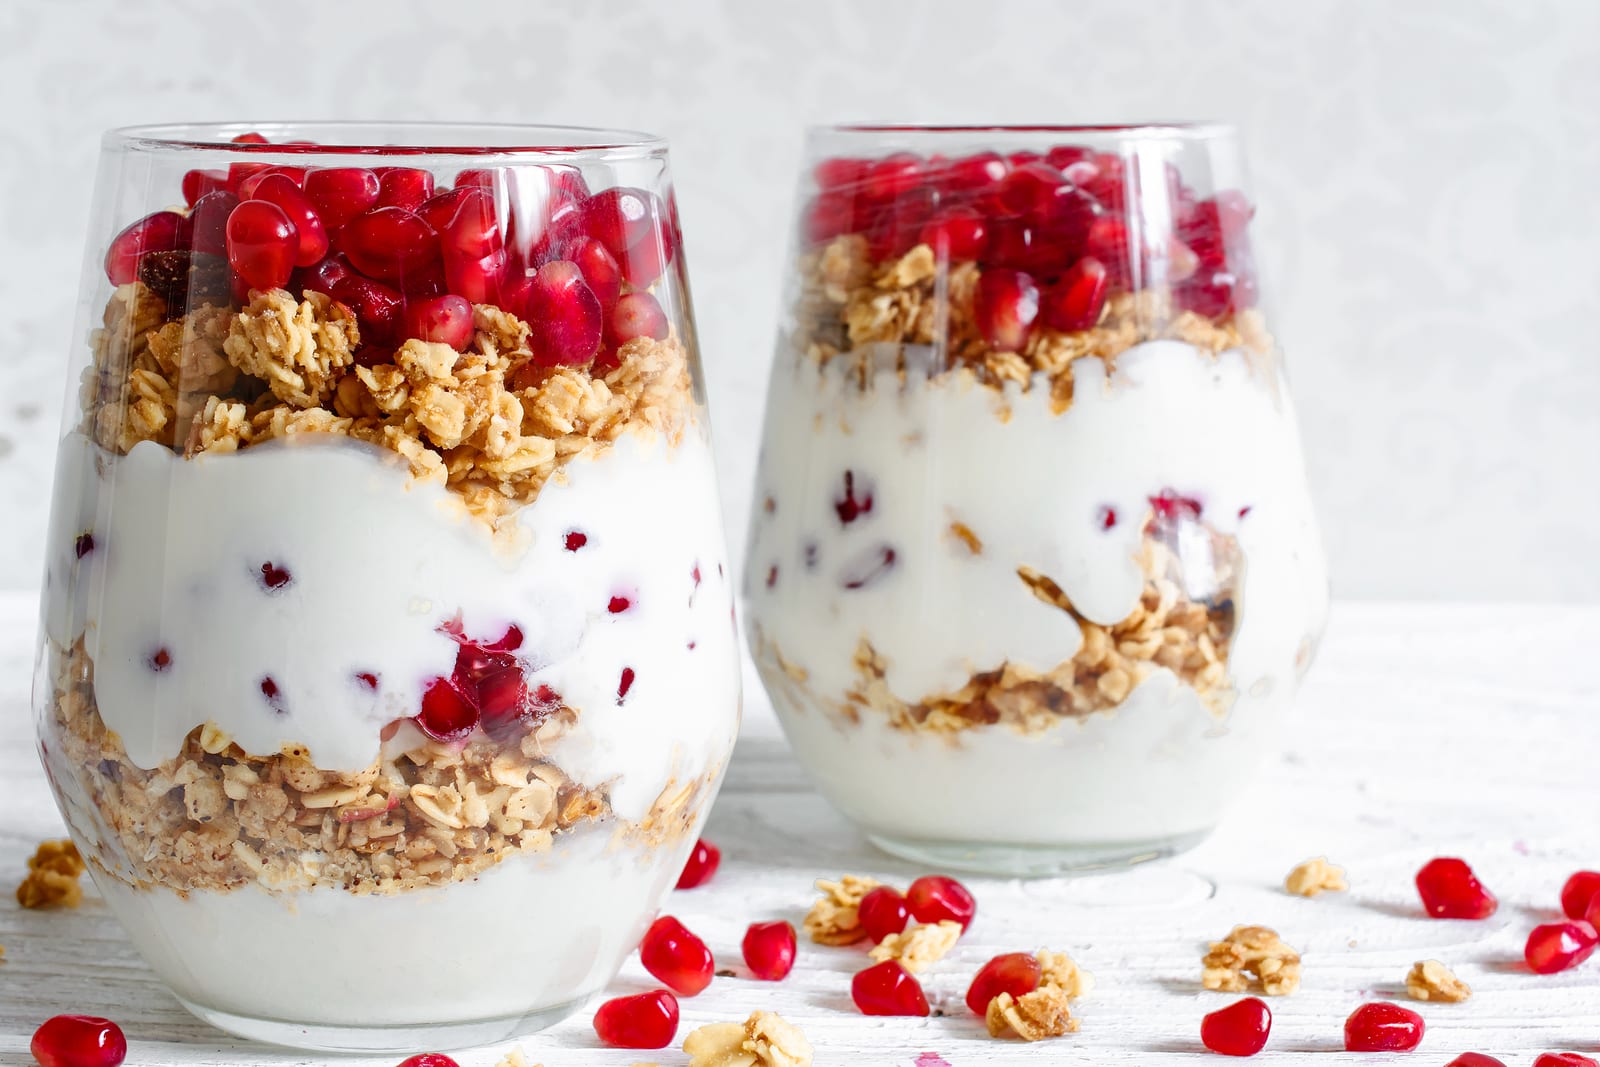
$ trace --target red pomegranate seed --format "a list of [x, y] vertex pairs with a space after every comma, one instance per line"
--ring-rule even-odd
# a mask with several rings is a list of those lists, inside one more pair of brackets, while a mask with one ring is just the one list
[[631, 601], [627, 596], [615, 595], [610, 598], [608, 605], [608, 611], [612, 614], [619, 614], [627, 611], [631, 606]]
[[1433, 918], [1484, 919], [1494, 914], [1498, 906], [1497, 898], [1481, 884], [1466, 862], [1458, 858], [1439, 857], [1429, 861], [1419, 871], [1414, 879], [1425, 910]]
[[993, 269], [983, 272], [979, 279], [975, 299], [974, 313], [978, 329], [985, 339], [997, 352], [1017, 352], [1026, 346], [1039, 313], [1039, 293], [1031, 277], [1019, 271], [1004, 269]]
[[160, 647], [150, 656], [149, 665], [155, 672], [163, 672], [170, 667], [172, 660], [169, 650], [164, 647]]
[[1591, 897], [1588, 908], [1582, 920], [1599, 929], [1600, 929], [1600, 892]]
[[1600, 940], [1595, 928], [1585, 920], [1541, 924], [1533, 929], [1527, 940], [1524, 955], [1529, 966], [1535, 973], [1548, 974], [1568, 969], [1582, 963], [1591, 956]]
[[297, 189], [303, 184], [305, 168], [269, 166], [258, 171], [237, 186], [236, 193], [242, 200], [259, 199], [258, 192], [261, 183], [269, 177], [278, 176], [288, 178]]
[[629, 248], [621, 259], [621, 265], [624, 277], [634, 289], [642, 290], [652, 286], [663, 273], [675, 255], [675, 244], [671, 236], [664, 231], [656, 231], [648, 235]]
[[622, 282], [622, 271], [616, 259], [599, 240], [584, 235], [574, 241], [569, 250], [569, 258], [576, 263], [585, 281], [595, 294], [603, 309], [608, 310], [614, 306], [619, 298]]
[[203, 196], [216, 191], [226, 189], [227, 181], [225, 173], [220, 171], [196, 170], [188, 170], [181, 179], [181, 189], [186, 205], [192, 208]]
[[672, 1042], [678, 1028], [679, 1010], [676, 998], [665, 989], [647, 993], [617, 998], [604, 1002], [596, 1012], [593, 1021], [594, 1028], [601, 1041], [614, 1047], [637, 1049], [664, 1048]]
[[1534, 1060], [1532, 1067], [1600, 1067], [1600, 1063], [1592, 1058], [1573, 1052], [1562, 1052], [1558, 1053], [1543, 1053]]
[[801, 214], [801, 232], [804, 242], [809, 245], [822, 243], [854, 230], [854, 210], [852, 198], [849, 194], [834, 192], [824, 192], [808, 202]]
[[514, 666], [490, 674], [476, 683], [476, 692], [480, 713], [480, 725], [491, 738], [500, 739], [512, 733], [523, 722], [531, 717], [536, 709], [530, 704], [528, 689], [520, 668]]
[[819, 187], [825, 190], [857, 184], [863, 179], [870, 165], [866, 160], [851, 158], [836, 157], [822, 160], [813, 167], [813, 177]]
[[993, 152], [983, 152], [954, 160], [937, 168], [936, 179], [942, 188], [949, 192], [959, 194], [981, 193], [990, 190], [1008, 175], [1009, 165], [1003, 157]]
[[869, 164], [863, 176], [863, 193], [866, 199], [885, 202], [892, 201], [901, 194], [916, 188], [922, 182], [923, 164], [920, 158], [911, 153], [901, 152], [892, 154]]
[[227, 246], [226, 231], [228, 220], [234, 210], [241, 202], [237, 195], [227, 190], [218, 190], [204, 195], [196, 202], [189, 216], [190, 230], [190, 246], [193, 251], [217, 255], [225, 255]]
[[570, 260], [557, 260], [545, 264], [534, 274], [525, 304], [524, 317], [531, 328], [530, 338], [536, 359], [544, 366], [585, 364], [592, 360], [598, 350], [602, 333], [603, 313], [598, 299], [586, 283], [578, 266]]
[[1178, 493], [1169, 487], [1148, 498], [1156, 522], [1170, 523], [1182, 520], [1198, 520], [1202, 513], [1202, 505], [1197, 498]]
[[917, 980], [897, 960], [887, 960], [865, 969], [854, 976], [851, 987], [852, 999], [862, 1014], [876, 1016], [928, 1016], [930, 1012], [925, 994]]
[[443, 233], [455, 217], [462, 204], [478, 192], [473, 188], [454, 188], [437, 193], [426, 200], [418, 207], [412, 210], [437, 232]]
[[1108, 531], [1114, 528], [1117, 523], [1117, 513], [1115, 509], [1109, 506], [1102, 506], [1097, 513], [1096, 522], [1100, 529]]
[[341, 229], [339, 239], [340, 247], [355, 268], [365, 274], [383, 280], [395, 280], [422, 271], [440, 258], [440, 247], [437, 233], [417, 214], [395, 207], [385, 207], [366, 212], [353, 219]]
[[358, 681], [363, 685], [370, 690], [376, 691], [379, 686], [379, 679], [376, 673], [370, 672], [357, 672], [355, 676]]
[[1046, 292], [1042, 300], [1042, 316], [1045, 324], [1056, 330], [1071, 332], [1089, 329], [1098, 323], [1106, 302], [1109, 282], [1108, 272], [1100, 261], [1092, 257], [1084, 257], [1076, 262], [1057, 283]]
[[397, 1067], [460, 1067], [456, 1060], [446, 1055], [437, 1053], [430, 1053], [410, 1057], [400, 1063]]
[[137, 277], [138, 260], [146, 252], [171, 251], [184, 247], [189, 243], [190, 231], [187, 219], [176, 212], [162, 211], [144, 217], [125, 228], [111, 241], [104, 259], [104, 269], [113, 286], [132, 283]]
[[361, 168], [328, 168], [308, 171], [303, 184], [304, 191], [314, 206], [325, 227], [331, 232], [337, 230], [357, 216], [372, 209], [377, 203], [381, 188], [380, 178], [373, 171]]
[[1473, 1051], [1469, 1051], [1458, 1055], [1447, 1063], [1444, 1067], [1506, 1067], [1505, 1063], [1497, 1058], [1486, 1054]]
[[262, 564], [261, 568], [262, 582], [267, 589], [274, 590], [280, 589], [292, 581], [292, 576], [286, 568], [280, 567], [270, 561]]
[[654, 194], [639, 188], [618, 186], [595, 194], [584, 201], [579, 210], [581, 225], [588, 234], [600, 241], [620, 263], [631, 248], [653, 235], [658, 228], [662, 214], [660, 201]]
[[834, 499], [834, 508], [842, 524], [848, 525], [860, 517], [871, 512], [873, 505], [873, 496], [870, 490], [863, 489], [857, 497], [855, 477], [852, 470], [846, 470], [843, 477], [844, 493], [843, 497]]
[[91, 533], [84, 533], [75, 537], [74, 548], [76, 558], [81, 559], [88, 555], [94, 550], [95, 544], [94, 539]]
[[422, 169], [395, 167], [386, 167], [377, 169], [379, 180], [379, 190], [375, 205], [379, 207], [393, 206], [416, 212], [434, 193], [434, 178], [431, 172]]
[[332, 297], [335, 285], [351, 274], [347, 261], [338, 255], [332, 255], [310, 267], [297, 270], [291, 278], [290, 287], [291, 291], [297, 294], [307, 290], [319, 292]]
[[1001, 180], [995, 191], [995, 198], [1004, 210], [1013, 214], [1037, 216], [1047, 208], [1057, 189], [1066, 183], [1059, 169], [1042, 162], [1031, 162], [1014, 169]]
[[265, 201], [245, 201], [237, 206], [229, 217], [226, 230], [228, 259], [233, 269], [247, 285], [254, 289], [264, 290], [282, 287], [288, 281], [293, 270], [298, 247], [298, 237], [293, 223], [281, 208]]
[[422, 698], [420, 712], [415, 719], [425, 734], [436, 740], [448, 743], [461, 740], [471, 733], [478, 721], [478, 712], [449, 679], [435, 678], [429, 685]]
[[940, 210], [924, 226], [919, 237], [919, 242], [930, 246], [938, 257], [950, 262], [956, 262], [976, 259], [983, 255], [988, 245], [988, 223], [973, 207], [955, 206]]
[[350, 272], [333, 284], [331, 295], [334, 299], [350, 308], [358, 317], [363, 345], [377, 344], [382, 346], [396, 341], [399, 330], [403, 299], [401, 294], [387, 285]]
[[1571, 875], [1561, 888], [1560, 899], [1562, 910], [1570, 918], [1575, 919], [1584, 918], [1593, 899], [1600, 895], [1600, 871], [1580, 870]]
[[641, 963], [647, 971], [680, 996], [695, 996], [711, 983], [715, 968], [712, 954], [701, 939], [672, 916], [661, 916], [648, 928], [640, 947]]
[[669, 329], [666, 315], [654, 296], [647, 292], [632, 292], [618, 299], [610, 317], [612, 335], [619, 344], [641, 337], [647, 337], [659, 340], [668, 337]]
[[1251, 1056], [1261, 1051], [1268, 1039], [1271, 1027], [1271, 1011], [1264, 1001], [1255, 997], [1249, 997], [1204, 1016], [1200, 1030], [1202, 1043], [1211, 1051], [1230, 1056]]
[[1408, 1051], [1417, 1047], [1424, 1037], [1425, 1025], [1423, 1018], [1415, 1012], [1393, 1003], [1385, 1002], [1373, 1002], [1358, 1007], [1347, 1019], [1345, 1025], [1345, 1047], [1347, 1051], [1371, 1052], [1376, 1051]]
[[127, 1042], [121, 1029], [108, 1019], [84, 1015], [57, 1015], [44, 1022], [34, 1033], [30, 1046], [33, 1057], [43, 1067], [117, 1067], [124, 1062], [127, 1052]]
[[1045, 154], [1045, 161], [1056, 168], [1064, 171], [1068, 166], [1091, 159], [1094, 154], [1091, 149], [1081, 146], [1060, 145], [1050, 148]]
[[714, 845], [702, 838], [696, 842], [676, 883], [676, 888], [680, 890], [694, 888], [705, 884], [714, 876], [720, 864], [721, 856], [720, 850]]
[[904, 898], [897, 890], [887, 886], [878, 886], [868, 891], [863, 897], [858, 908], [858, 917], [861, 926], [873, 943], [882, 941], [884, 937], [902, 932], [909, 919], [909, 909]]
[[742, 941], [742, 951], [746, 964], [756, 978], [769, 981], [780, 981], [790, 973], [794, 965], [797, 949], [797, 940], [795, 928], [785, 920], [751, 924]]
[[580, 531], [570, 531], [566, 533], [564, 540], [564, 546], [567, 551], [576, 552], [587, 544], [588, 539], [586, 534]]
[[976, 913], [976, 903], [971, 893], [958, 881], [950, 877], [929, 875], [916, 879], [907, 890], [906, 901], [912, 916], [920, 923], [934, 923], [945, 920], [960, 922], [964, 932], [970, 925]]
[[1002, 992], [1020, 997], [1037, 989], [1041, 978], [1041, 967], [1034, 955], [1026, 953], [1009, 953], [995, 956], [985, 963], [975, 975], [966, 994], [965, 1002], [971, 1011], [980, 1016], [984, 1016], [991, 1001]]
[[466, 351], [475, 334], [472, 305], [464, 298], [456, 295], [445, 295], [406, 304], [403, 321], [407, 336], [431, 342], [447, 344], [459, 352]]
[[510, 256], [506, 250], [500, 249], [479, 259], [465, 259], [453, 254], [446, 254], [443, 262], [445, 283], [448, 290], [474, 303], [498, 304], [508, 308], [517, 306], [515, 302], [519, 298], [512, 295], [515, 283], [510, 280]]
[[480, 259], [503, 247], [504, 242], [492, 195], [480, 189], [468, 189], [457, 206], [456, 212], [441, 231], [445, 252], [466, 259]]
[[298, 244], [294, 261], [297, 266], [310, 266], [322, 260], [328, 252], [329, 240], [323, 224], [302, 189], [288, 177], [281, 174], [269, 174], [256, 185], [252, 198], [274, 204], [283, 210], [295, 228]]
[[617, 702], [620, 706], [626, 698], [634, 683], [636, 676], [634, 669], [630, 667], [624, 667], [621, 672], [619, 681]]

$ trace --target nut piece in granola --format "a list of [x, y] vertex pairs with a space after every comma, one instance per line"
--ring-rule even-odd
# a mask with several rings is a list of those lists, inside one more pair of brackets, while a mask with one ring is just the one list
[[743, 1023], [716, 1023], [700, 1027], [689, 1034], [684, 1041], [683, 1050], [690, 1058], [689, 1067], [812, 1067], [813, 1051], [808, 1041], [798, 1029], [775, 1013], [756, 1011]]
[[1093, 975], [1083, 970], [1065, 953], [1042, 950], [1035, 954], [1040, 967], [1040, 988], [1057, 988], [1071, 1001], [1089, 993], [1093, 987]]
[[1469, 986], [1458, 978], [1446, 965], [1436, 960], [1423, 960], [1415, 963], [1406, 976], [1405, 983], [1408, 995], [1415, 1000], [1426, 1001], [1461, 1002], [1469, 998], [1472, 992]]
[[1286, 877], [1284, 885], [1287, 893], [1307, 897], [1314, 897], [1323, 892], [1347, 891], [1349, 887], [1343, 868], [1332, 864], [1322, 855], [1301, 863], [1292, 869]]
[[944, 956], [953, 948], [963, 932], [961, 924], [951, 920], [942, 920], [936, 923], [915, 925], [900, 933], [887, 934], [869, 953], [875, 962], [897, 960], [910, 972], [919, 973]]
[[1212, 943], [1202, 962], [1202, 981], [1205, 989], [1239, 993], [1250, 988], [1253, 979], [1268, 996], [1287, 995], [1298, 989], [1301, 976], [1301, 962], [1299, 954], [1268, 927], [1240, 925], [1234, 928], [1224, 940]]
[[17, 901], [23, 908], [42, 909], [59, 907], [74, 908], [81, 903], [83, 894], [79, 879], [86, 868], [74, 844], [69, 839], [42, 841], [33, 857], [28, 860], [28, 873], [16, 890]]
[[836, 882], [818, 879], [816, 887], [822, 895], [810, 910], [804, 920], [805, 929], [815, 943], [837, 946], [856, 943], [867, 936], [859, 921], [859, 905], [866, 893], [880, 884], [874, 879], [845, 874]]
[[1060, 1036], [1078, 1030], [1078, 1021], [1071, 1016], [1069, 998], [1060, 988], [1043, 986], [1017, 999], [1004, 991], [990, 1001], [985, 1021], [991, 1037], [1016, 1037], [1029, 1042]]

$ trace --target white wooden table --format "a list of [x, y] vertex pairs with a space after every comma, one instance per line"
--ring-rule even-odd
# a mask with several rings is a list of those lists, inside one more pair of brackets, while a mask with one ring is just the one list
[[[1600, 957], [1564, 975], [1535, 976], [1521, 962], [1522, 941], [1533, 924], [1557, 918], [1558, 887], [1572, 869], [1600, 864], [1600, 607], [1341, 605], [1299, 705], [1286, 751], [1271, 763], [1245, 803], [1210, 841], [1185, 857], [1118, 875], [1044, 882], [971, 879], [980, 910], [969, 935], [924, 980], [941, 1018], [872, 1020], [853, 1011], [847, 988], [863, 952], [803, 944], [796, 971], [781, 985], [725, 977], [683, 1005], [683, 1032], [709, 1021], [740, 1020], [755, 1008], [776, 1009], [806, 1032], [822, 1065], [1142, 1064], [1203, 1058], [1198, 1020], [1233, 998], [1199, 988], [1202, 944], [1242, 922], [1271, 924], [1306, 957], [1303, 987], [1292, 997], [1273, 999], [1276, 1026], [1259, 1063], [1299, 1062], [1304, 1052], [1340, 1052], [1343, 1018], [1365, 998], [1395, 999], [1420, 1009], [1429, 1026], [1414, 1063], [1438, 1065], [1465, 1049], [1488, 1051], [1525, 1066], [1539, 1050], [1600, 1051]], [[63, 830], [34, 755], [27, 697], [35, 626], [32, 598], [0, 596], [0, 887], [6, 890], [0, 909], [0, 1063], [31, 1063], [26, 1050], [34, 1026], [54, 1012], [83, 1012], [114, 1017], [131, 1039], [130, 1065], [327, 1063], [330, 1058], [237, 1043], [190, 1018], [154, 980], [93, 894], [77, 912], [22, 912], [10, 895], [36, 842]], [[743, 737], [707, 834], [725, 851], [721, 873], [709, 887], [673, 895], [667, 907], [707, 939], [722, 966], [740, 967], [738, 942], [748, 921], [782, 917], [800, 925], [815, 877], [864, 872], [903, 884], [920, 872], [878, 854], [814, 794], [787, 751], [763, 693], [751, 680]], [[1095, 991], [1080, 1003], [1081, 1032], [1035, 1046], [992, 1041], [960, 1000], [972, 971], [993, 954], [1043, 946], [1067, 950], [1098, 979]], [[1503, 901], [1497, 916], [1480, 924], [1422, 918], [1410, 878], [1426, 858], [1464, 855]], [[686, 1062], [675, 1048], [647, 1055], [598, 1047], [587, 1012], [521, 1043], [530, 1061], [556, 1067]], [[1462, 1005], [1418, 1005], [1404, 999], [1403, 975], [1418, 958], [1444, 959], [1476, 992]], [[1353, 891], [1305, 900], [1281, 892], [1281, 877], [1299, 860], [1323, 852], [1349, 869]], [[491, 1067], [511, 1045], [456, 1054], [463, 1067]], [[641, 991], [648, 980], [634, 959], [612, 993]], [[391, 1066], [398, 1056], [346, 1062]]]

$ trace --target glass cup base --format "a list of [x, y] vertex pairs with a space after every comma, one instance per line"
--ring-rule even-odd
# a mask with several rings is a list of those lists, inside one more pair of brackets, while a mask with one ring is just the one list
[[328, 1053], [374, 1053], [411, 1055], [426, 1052], [448, 1051], [520, 1038], [548, 1028], [566, 1019], [585, 1003], [585, 997], [558, 1006], [522, 1014], [454, 1023], [362, 1027], [306, 1024], [237, 1014], [209, 1008], [178, 996], [183, 1007], [198, 1018], [227, 1033], [258, 1042], [304, 1050]]
[[1174, 856], [1192, 849], [1210, 835], [1210, 829], [1152, 840], [1071, 845], [1013, 845], [989, 843], [934, 841], [900, 838], [867, 831], [867, 838], [877, 847], [894, 856], [934, 870], [1006, 877], [1039, 878], [1107, 873]]

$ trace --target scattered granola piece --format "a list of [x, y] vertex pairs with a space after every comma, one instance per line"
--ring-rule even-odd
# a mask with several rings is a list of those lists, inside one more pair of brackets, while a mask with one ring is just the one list
[[1076, 999], [1090, 992], [1093, 987], [1093, 976], [1079, 967], [1067, 954], [1041, 950], [1035, 954], [1041, 970], [1040, 988], [1055, 988], [1061, 990], [1069, 1000]]
[[542, 1065], [530, 1064], [522, 1050], [519, 1046], [511, 1051], [497, 1061], [496, 1067], [542, 1067]]
[[59, 907], [76, 908], [82, 901], [82, 888], [78, 880], [86, 868], [74, 844], [69, 839], [43, 841], [28, 862], [29, 872], [16, 890], [16, 898], [23, 908], [40, 909]]
[[943, 920], [936, 923], [915, 925], [900, 933], [887, 934], [871, 951], [870, 956], [874, 961], [897, 960], [910, 972], [919, 973], [947, 954], [960, 938], [963, 928], [959, 922]]
[[880, 884], [874, 879], [845, 874], [836, 882], [817, 880], [816, 887], [822, 895], [810, 910], [804, 920], [805, 929], [815, 943], [838, 946], [856, 943], [867, 936], [859, 922], [859, 904], [868, 891]]
[[1344, 891], [1349, 888], [1343, 868], [1329, 863], [1326, 857], [1319, 856], [1299, 864], [1290, 871], [1285, 880], [1285, 890], [1291, 894], [1307, 897], [1313, 897], [1323, 892], [1334, 891]]
[[1253, 978], [1267, 996], [1287, 995], [1298, 989], [1301, 976], [1300, 955], [1267, 926], [1235, 926], [1223, 941], [1213, 942], [1203, 961], [1202, 981], [1205, 989], [1241, 993], [1249, 988]]
[[1060, 988], [1042, 987], [1017, 999], [1004, 991], [990, 1001], [985, 1020], [991, 1037], [1017, 1037], [1030, 1042], [1063, 1035], [1078, 1030], [1078, 1021], [1071, 1016], [1069, 998]]
[[683, 1051], [690, 1056], [689, 1067], [812, 1067], [813, 1051], [808, 1041], [798, 1029], [775, 1013], [756, 1011], [743, 1023], [718, 1023], [702, 1026], [691, 1032], [684, 1041]]
[[1461, 1002], [1469, 998], [1472, 992], [1469, 986], [1458, 978], [1446, 965], [1436, 960], [1423, 960], [1415, 963], [1406, 976], [1405, 982], [1407, 993], [1411, 998], [1421, 1001]]

